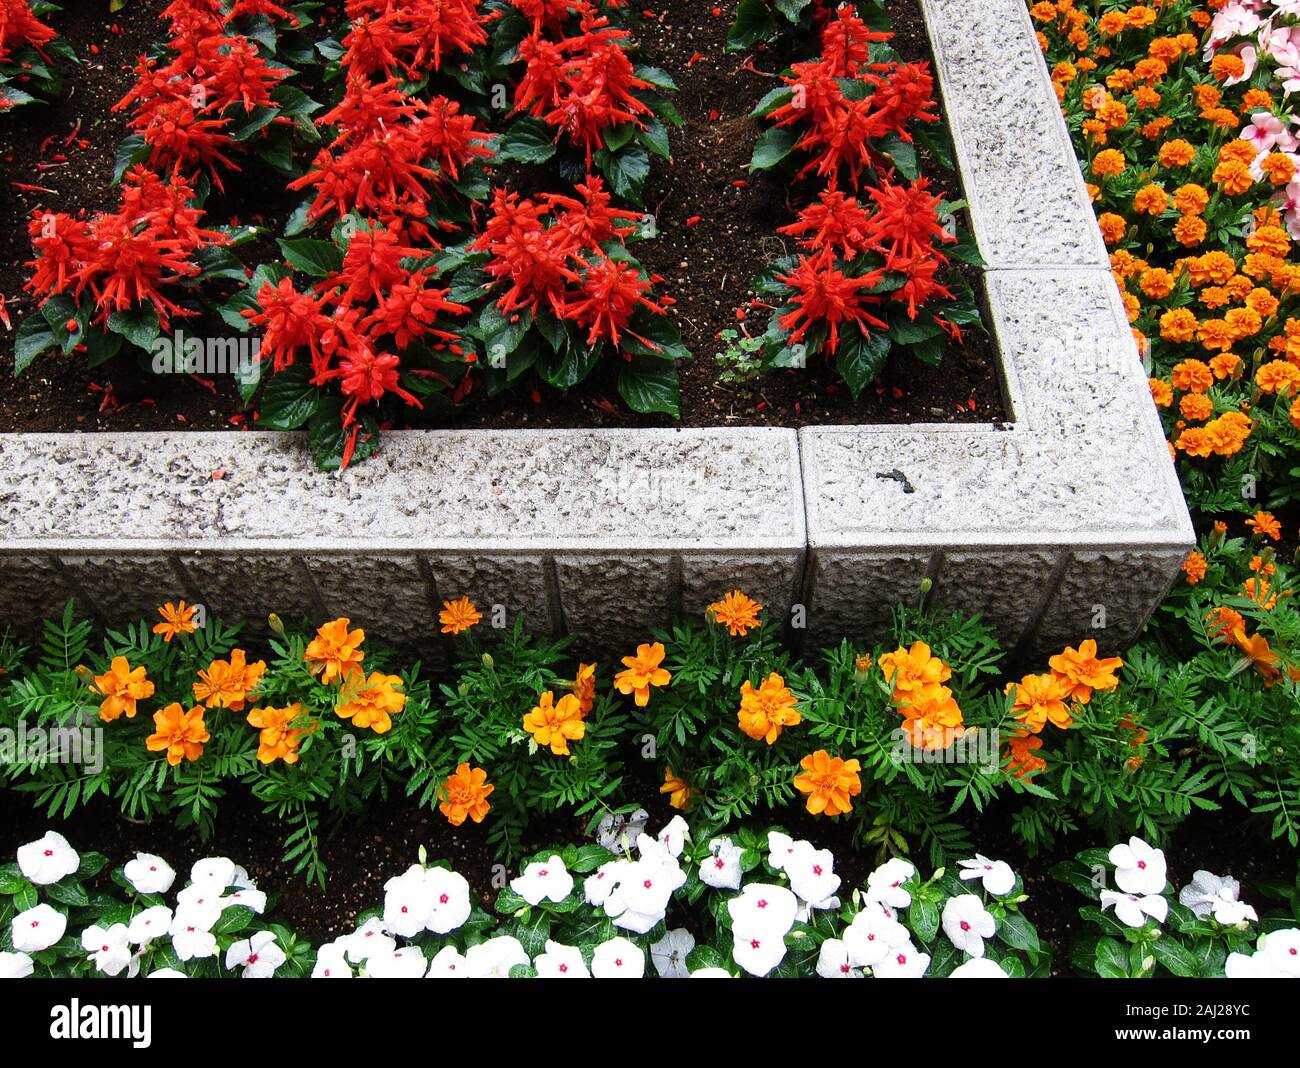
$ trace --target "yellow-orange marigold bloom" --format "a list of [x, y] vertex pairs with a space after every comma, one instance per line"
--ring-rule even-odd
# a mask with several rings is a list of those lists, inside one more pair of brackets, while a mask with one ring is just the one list
[[1181, 566], [1189, 585], [1195, 585], [1202, 581], [1207, 573], [1208, 565], [1205, 556], [1197, 551], [1192, 551]]
[[174, 767], [185, 761], [194, 762], [202, 757], [205, 743], [210, 739], [204, 720], [204, 708], [200, 705], [185, 711], [179, 703], [173, 703], [154, 713], [155, 733], [146, 738], [146, 748], [152, 752], [165, 751], [167, 763]]
[[1275, 186], [1284, 186], [1290, 183], [1296, 175], [1296, 166], [1290, 157], [1284, 154], [1275, 152], [1264, 158], [1259, 164], [1264, 173]]
[[439, 615], [439, 621], [441, 625], [441, 633], [450, 634], [458, 634], [470, 629], [482, 620], [482, 615], [468, 597], [463, 596], [455, 600], [445, 600]]
[[481, 823], [491, 808], [488, 799], [496, 787], [487, 781], [487, 773], [485, 769], [474, 767], [467, 763], [461, 763], [442, 785], [439, 809], [453, 826], [461, 826], [468, 817], [476, 823]]
[[1186, 308], [1177, 308], [1164, 312], [1160, 319], [1160, 337], [1164, 340], [1176, 343], [1184, 343], [1193, 340], [1199, 327], [1199, 323], [1194, 313]]
[[1092, 173], [1099, 177], [1113, 177], [1123, 172], [1127, 165], [1126, 158], [1121, 151], [1113, 149], [1106, 149], [1097, 153], [1093, 160], [1091, 167]]
[[168, 602], [157, 609], [163, 621], [153, 625], [152, 632], [163, 636], [163, 640], [168, 643], [177, 635], [194, 633], [198, 627], [195, 621], [197, 611], [196, 606], [189, 605], [182, 600], [175, 604]]
[[1160, 93], [1149, 85], [1138, 85], [1133, 92], [1134, 102], [1139, 110], [1153, 110], [1161, 105], [1163, 99]]
[[1209, 364], [1216, 379], [1225, 379], [1231, 377], [1242, 364], [1241, 358], [1235, 354], [1230, 353], [1221, 353], [1211, 358]]
[[916, 748], [933, 751], [948, 749], [963, 733], [963, 714], [951, 690], [943, 685], [929, 685], [897, 697], [899, 712], [905, 717], [901, 728], [912, 745]]
[[1208, 233], [1208, 227], [1204, 219], [1197, 215], [1183, 215], [1175, 224], [1173, 233], [1176, 239], [1185, 247], [1193, 248], [1203, 243]]
[[583, 715], [589, 714], [595, 703], [595, 680], [596, 664], [586, 664], [580, 663], [572, 688], [572, 693], [577, 699]]
[[1247, 247], [1252, 252], [1279, 257], [1284, 257], [1289, 253], [1292, 243], [1289, 235], [1286, 230], [1278, 226], [1261, 226], [1246, 238]]
[[341, 617], [319, 627], [315, 638], [307, 645], [303, 660], [308, 663], [311, 673], [319, 676], [322, 682], [328, 684], [359, 668], [364, 657], [364, 651], [359, 648], [365, 637], [363, 629], [349, 630], [350, 619]]
[[242, 711], [250, 692], [255, 689], [265, 673], [266, 663], [260, 660], [248, 665], [244, 650], [236, 648], [231, 652], [229, 661], [214, 659], [207, 668], [198, 672], [199, 679], [192, 686], [195, 700], [203, 703], [209, 708], [227, 708], [235, 712]]
[[1245, 622], [1240, 613], [1229, 607], [1220, 605], [1210, 610], [1206, 617], [1207, 633], [1210, 638], [1221, 643], [1234, 643], [1245, 638]]
[[1143, 187], [1135, 194], [1133, 205], [1135, 211], [1152, 216], [1157, 216], [1164, 212], [1168, 205], [1169, 199], [1168, 195], [1162, 187], [1153, 183]]
[[1077, 649], [1068, 646], [1063, 652], [1049, 658], [1049, 665], [1054, 676], [1060, 681], [1068, 696], [1083, 704], [1088, 704], [1094, 691], [1107, 691], [1115, 689], [1120, 683], [1115, 673], [1125, 665], [1120, 657], [1099, 658], [1097, 654], [1097, 642], [1092, 639], [1085, 639]]
[[296, 703], [283, 708], [267, 707], [251, 709], [247, 717], [247, 722], [259, 730], [259, 744], [257, 759], [264, 764], [270, 764], [278, 760], [290, 765], [299, 762], [299, 746], [303, 737], [315, 729], [314, 722], [307, 727], [295, 729], [291, 725], [305, 715], [301, 704]]
[[1212, 385], [1214, 380], [1213, 373], [1207, 364], [1198, 359], [1190, 359], [1179, 362], [1172, 370], [1171, 381], [1177, 390], [1201, 393], [1206, 392]]
[[747, 635], [750, 630], [760, 626], [759, 616], [763, 606], [737, 589], [724, 595], [722, 599], [709, 605], [708, 611], [716, 622], [727, 627], [729, 634], [734, 637]]
[[1273, 650], [1265, 636], [1258, 633], [1250, 637], [1242, 636], [1237, 640], [1237, 646], [1264, 680], [1265, 687], [1271, 687], [1281, 676], [1280, 666], [1281, 656]]
[[1270, 94], [1265, 90], [1256, 88], [1247, 90], [1241, 100], [1241, 110], [1243, 114], [1248, 114], [1258, 110], [1272, 110], [1273, 102]]
[[1231, 79], [1239, 79], [1245, 74], [1245, 64], [1241, 57], [1232, 53], [1224, 52], [1215, 56], [1211, 62], [1210, 69], [1212, 76], [1221, 82]]
[[1047, 768], [1046, 761], [1034, 753], [1044, 744], [1040, 736], [1026, 733], [1012, 736], [1009, 742], [1009, 750], [1004, 767], [1018, 778], [1027, 778]]
[[671, 674], [661, 666], [666, 650], [661, 642], [650, 644], [643, 643], [638, 645], [636, 655], [621, 658], [626, 669], [616, 674], [614, 684], [617, 690], [624, 695], [633, 694], [637, 707], [645, 707], [648, 703], [651, 687], [665, 687], [671, 680]]
[[1273, 360], [1261, 365], [1255, 374], [1255, 382], [1263, 392], [1286, 395], [1300, 388], [1300, 367], [1284, 360]]
[[740, 688], [741, 702], [738, 714], [738, 721], [741, 731], [752, 739], [765, 741], [769, 745], [775, 743], [784, 727], [798, 725], [803, 717], [795, 709], [797, 698], [786, 685], [782, 676], [774, 672], [755, 689], [747, 679]]
[[1175, 287], [1175, 280], [1173, 276], [1168, 270], [1161, 268], [1150, 268], [1143, 272], [1139, 282], [1139, 286], [1144, 295], [1152, 299], [1164, 299], [1172, 293]]
[[1181, 431], [1175, 442], [1175, 447], [1191, 456], [1201, 458], [1207, 457], [1213, 453], [1213, 444], [1205, 427], [1191, 427]]
[[1237, 264], [1230, 255], [1218, 250], [1213, 250], [1201, 256], [1189, 258], [1185, 262], [1192, 284], [1197, 287], [1212, 283], [1224, 284], [1229, 283], [1236, 273]]
[[1235, 455], [1242, 447], [1251, 434], [1253, 427], [1251, 420], [1240, 412], [1228, 411], [1206, 424], [1204, 428], [1210, 448], [1216, 455], [1225, 457]]
[[1195, 150], [1192, 144], [1184, 139], [1179, 138], [1163, 143], [1159, 148], [1157, 158], [1161, 166], [1170, 169], [1186, 167], [1194, 158]]
[[1289, 410], [1288, 415], [1289, 421], [1294, 428], [1300, 430], [1300, 398], [1298, 398], [1292, 404]]
[[688, 782], [684, 777], [675, 773], [671, 767], [666, 767], [664, 781], [659, 789], [659, 793], [669, 795], [669, 805], [676, 809], [683, 810], [687, 808], [691, 800], [692, 792]]
[[1239, 337], [1225, 319], [1206, 319], [1201, 322], [1197, 335], [1198, 339], [1207, 350], [1214, 351], [1228, 351]]
[[1188, 216], [1200, 216], [1206, 209], [1209, 202], [1209, 193], [1201, 186], [1194, 183], [1188, 183], [1178, 188], [1173, 195], [1174, 206], [1182, 214]]
[[1128, 92], [1134, 83], [1134, 76], [1132, 71], [1125, 68], [1116, 68], [1106, 78], [1106, 86], [1114, 92], [1121, 93]]
[[1052, 674], [1027, 674], [1017, 683], [1008, 683], [1006, 689], [1007, 694], [1014, 692], [1015, 698], [1011, 708], [1011, 715], [1019, 721], [1032, 733], [1039, 733], [1048, 722], [1061, 729], [1068, 729], [1073, 723], [1066, 701], [1068, 695], [1063, 683]]
[[1279, 311], [1280, 303], [1277, 297], [1264, 287], [1251, 288], [1245, 299], [1246, 305], [1264, 320], [1272, 318]]
[[523, 729], [532, 736], [539, 747], [549, 746], [553, 754], [563, 756], [571, 755], [567, 742], [579, 740], [585, 735], [585, 725], [580, 704], [575, 696], [565, 693], [556, 704], [552, 690], [541, 693], [537, 706], [523, 716]]
[[1117, 11], [1111, 11], [1103, 14], [1096, 24], [1097, 31], [1104, 37], [1113, 37], [1125, 31], [1130, 26], [1124, 13]]
[[1214, 404], [1206, 394], [1189, 393], [1184, 395], [1180, 402], [1179, 409], [1183, 418], [1193, 422], [1203, 422], [1211, 418], [1214, 413]]
[[1282, 531], [1281, 524], [1272, 513], [1260, 510], [1245, 521], [1245, 525], [1256, 534], [1277, 541], [1281, 539]]
[[1101, 215], [1098, 219], [1098, 224], [1105, 242], [1109, 245], [1115, 244], [1122, 240], [1127, 231], [1127, 223], [1121, 216], [1108, 212]]
[[1128, 27], [1139, 29], [1146, 28], [1154, 24], [1157, 18], [1157, 12], [1153, 7], [1146, 5], [1135, 5], [1127, 10], [1124, 14]]
[[401, 689], [403, 682], [399, 676], [376, 671], [364, 678], [362, 671], [354, 671], [343, 681], [334, 710], [340, 718], [350, 720], [354, 726], [363, 729], [368, 728], [381, 735], [392, 729], [392, 716], [405, 710], [406, 696]]
[[831, 757], [827, 751], [819, 750], [804, 757], [801, 762], [802, 773], [795, 777], [793, 784], [799, 792], [807, 795], [806, 809], [810, 814], [831, 816], [847, 814], [852, 810], [852, 798], [861, 793], [860, 762], [856, 759], [845, 760], [838, 757]]
[[1144, 138], [1150, 141], [1154, 141], [1160, 138], [1173, 124], [1172, 118], [1168, 116], [1161, 116], [1150, 121], [1141, 128], [1141, 132]]
[[1173, 390], [1169, 383], [1162, 379], [1149, 378], [1149, 386], [1153, 400], [1157, 407], [1167, 407], [1173, 402]]
[[891, 653], [881, 654], [879, 665], [887, 683], [891, 684], [896, 698], [948, 681], [951, 677], [951, 668], [941, 658], [934, 656], [929, 645], [922, 641], [916, 641], [909, 650], [901, 647]]
[[102, 722], [113, 722], [125, 714], [129, 720], [137, 714], [137, 702], [152, 696], [155, 691], [154, 683], [148, 680], [146, 668], [142, 666], [132, 669], [127, 659], [121, 655], [112, 659], [108, 671], [94, 678], [94, 688], [103, 699], [100, 705], [98, 716]]

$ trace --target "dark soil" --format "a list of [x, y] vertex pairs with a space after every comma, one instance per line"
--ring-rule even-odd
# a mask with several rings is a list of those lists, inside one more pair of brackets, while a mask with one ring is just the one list
[[[660, 237], [636, 249], [677, 303], [672, 311], [696, 359], [682, 366], [682, 426], [997, 421], [1006, 416], [989, 338], [969, 329], [965, 345], [951, 348], [939, 369], [902, 357], [892, 359], [879, 382], [855, 403], [827, 366], [767, 375], [755, 385], [743, 388], [721, 382], [715, 361], [720, 330], [758, 326], [762, 311], [749, 309], [752, 280], [784, 246], [775, 229], [793, 217], [788, 190], [768, 179], [750, 178], [745, 167], [761, 125], [746, 116], [789, 58], [759, 48], [751, 57], [723, 51], [737, 0], [714, 5], [696, 0], [662, 0], [639, 34], [642, 58], [669, 71], [679, 82], [675, 102], [687, 125], [673, 132], [674, 166], [657, 165], [647, 192], [647, 207], [657, 214]], [[159, 0], [136, 0], [110, 19], [96, 5], [68, 5], [50, 21], [75, 48], [83, 63], [66, 71], [65, 99], [50, 107], [32, 105], [0, 117], [0, 157], [5, 165], [0, 188], [0, 290], [15, 328], [34, 306], [23, 289], [31, 250], [25, 228], [33, 210], [93, 211], [113, 208], [118, 200], [111, 179], [115, 150], [125, 131], [122, 116], [109, 110], [132, 83], [134, 58], [160, 39]], [[77, 357], [44, 356], [19, 379], [13, 379], [12, 333], [0, 348], [0, 431], [212, 429], [244, 428], [248, 424], [231, 381], [148, 375], [123, 357], [91, 370]], [[615, 392], [613, 360], [568, 396], [531, 384], [494, 400], [475, 396], [449, 416], [456, 425], [480, 427], [598, 427], [678, 425], [666, 417], [631, 414]], [[296, 201], [266, 193], [265, 175], [251, 174], [243, 187], [230, 183], [226, 204], [255, 205], [277, 229]], [[917, 0], [890, 0], [899, 49], [907, 59], [929, 58]], [[927, 160], [926, 172], [956, 196], [955, 179]], [[216, 197], [209, 204], [214, 221], [230, 217]]]
[[[359, 912], [382, 905], [384, 882], [416, 862], [421, 844], [431, 859], [445, 859], [464, 875], [489, 911], [502, 874], [486, 845], [486, 824], [452, 828], [440, 814], [398, 799], [375, 804], [323, 836], [320, 850], [329, 870], [326, 889], [308, 885], [280, 860], [284, 829], [241, 791], [232, 791], [223, 802], [215, 837], [207, 844], [163, 821], [150, 825], [128, 822], [102, 802], [66, 818], [46, 819], [23, 796], [0, 791], [0, 862], [12, 857], [17, 847], [55, 828], [80, 850], [103, 852], [116, 868], [141, 851], [159, 854], [176, 868], [183, 882], [191, 863], [204, 856], [221, 855], [245, 866], [260, 888], [273, 897], [275, 914], [318, 945], [352, 929]], [[1076, 910], [1085, 903], [1075, 891], [1050, 875], [1050, 868], [1084, 849], [1106, 844], [1099, 832], [1080, 831], [1033, 858], [1010, 834], [1010, 808], [996, 805], [980, 818], [973, 835], [982, 854], [1007, 861], [1022, 876], [1029, 899], [1023, 907], [1041, 937], [1053, 950], [1053, 973], [1067, 976], [1069, 944], [1089, 931]], [[1292, 882], [1296, 876], [1297, 854], [1281, 842], [1268, 842], [1262, 833], [1244, 833], [1239, 814], [1196, 812], [1165, 846], [1171, 886], [1182, 887], [1200, 867], [1240, 879], [1243, 897], [1263, 914], [1274, 905], [1257, 888], [1268, 881]], [[834, 852], [845, 889], [860, 886], [881, 857], [852, 845], [852, 824], [818, 819], [792, 809], [779, 814], [761, 813], [754, 822], [777, 824]], [[567, 819], [536, 828], [530, 849], [582, 841], [582, 821]], [[653, 831], [671, 819], [674, 813], [651, 787], [645, 794]], [[933, 869], [927, 858], [917, 857], [918, 866], [927, 874]]]

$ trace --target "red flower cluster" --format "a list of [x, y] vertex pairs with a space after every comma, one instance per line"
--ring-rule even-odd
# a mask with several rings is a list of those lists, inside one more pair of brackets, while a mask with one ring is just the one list
[[31, 9], [29, 0], [0, 0], [0, 63], [8, 62], [16, 50], [29, 45], [39, 51], [56, 36], [55, 31], [37, 19]]
[[[634, 73], [634, 67], [622, 45], [630, 36], [629, 32], [608, 25], [608, 19], [584, 13], [579, 35], [552, 39], [544, 35], [542, 27], [551, 21], [540, 14], [534, 18], [534, 32], [519, 43], [519, 59], [526, 64], [526, 72], [515, 90], [514, 109], [537, 117], [583, 148], [589, 169], [593, 151], [604, 147], [604, 132], [612, 127], [626, 123], [643, 124], [642, 117], [651, 114], [651, 108], [635, 95], [635, 90], [653, 87]], [[548, 3], [558, 11], [556, 0], [541, 0], [529, 5], [513, 0], [527, 14], [530, 7], [544, 13]], [[565, 12], [587, 5], [566, 6]]]
[[481, 13], [479, 0], [348, 0], [346, 11], [352, 27], [342, 42], [346, 50], [342, 63], [354, 76], [363, 77], [379, 74], [389, 77], [401, 71], [418, 78], [430, 68], [440, 71], [446, 56], [467, 53], [487, 42], [486, 17]]
[[[491, 255], [485, 269], [493, 279], [509, 284], [496, 305], [506, 315], [548, 311], [558, 319], [574, 322], [588, 331], [588, 346], [604, 340], [617, 348], [637, 307], [665, 315], [665, 309], [645, 297], [655, 279], [645, 279], [634, 266], [609, 256], [600, 243], [625, 236], [637, 214], [612, 208], [600, 177], [590, 175], [576, 189], [582, 200], [550, 194], [533, 201], [503, 189], [495, 190], [491, 216], [471, 248]], [[653, 342], [632, 333], [642, 343], [656, 348]]]
[[[792, 100], [771, 112], [778, 126], [808, 126], [795, 147], [812, 158], [799, 175], [815, 172], [836, 189], [841, 172], [847, 169], [849, 184], [857, 190], [863, 173], [892, 169], [890, 162], [875, 145], [891, 134], [910, 142], [909, 124], [914, 121], [936, 122], [933, 79], [927, 64], [867, 63], [871, 43], [888, 39], [889, 35], [873, 31], [856, 15], [851, 5], [844, 5], [822, 31], [823, 54], [821, 59], [792, 65], [792, 75], [783, 79], [792, 90]], [[860, 96], [847, 95], [839, 82], [847, 77], [871, 89]]]
[[[158, 170], [178, 169], [188, 176], [203, 168], [221, 188], [218, 166], [239, 169], [226, 153], [237, 147], [231, 131], [238, 116], [247, 116], [257, 108], [275, 106], [270, 93], [291, 71], [268, 64], [250, 38], [226, 30], [235, 13], [224, 15], [219, 0], [175, 0], [161, 13], [169, 24], [171, 61], [141, 55], [136, 64], [136, 84], [114, 106], [114, 110], [132, 109], [128, 126], [142, 137], [149, 148], [148, 164]], [[250, 1], [233, 9], [244, 14], [273, 13], [277, 5]], [[288, 117], [276, 116], [273, 122], [290, 123]]]
[[164, 330], [172, 315], [191, 315], [163, 293], [164, 287], [201, 273], [192, 257], [203, 248], [224, 243], [224, 235], [199, 226], [203, 212], [191, 206], [195, 191], [177, 175], [164, 179], [143, 167], [135, 167], [125, 177], [119, 211], [97, 214], [87, 222], [65, 214], [35, 213], [28, 227], [36, 257], [27, 264], [35, 270], [27, 288], [44, 299], [56, 294], [71, 294], [78, 299], [88, 289], [96, 301], [98, 323], [104, 323], [112, 312], [130, 311], [147, 303], [152, 305]]

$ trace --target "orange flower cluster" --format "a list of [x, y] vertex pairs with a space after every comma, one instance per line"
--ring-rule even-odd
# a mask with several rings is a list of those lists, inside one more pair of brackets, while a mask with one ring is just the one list
[[914, 747], [930, 751], [947, 750], [965, 731], [962, 712], [951, 690], [943, 684], [951, 678], [951, 669], [941, 658], [934, 656], [927, 643], [917, 641], [909, 649], [901, 648], [880, 657], [879, 664], [887, 683], [892, 684], [892, 700], [904, 718], [903, 728]]

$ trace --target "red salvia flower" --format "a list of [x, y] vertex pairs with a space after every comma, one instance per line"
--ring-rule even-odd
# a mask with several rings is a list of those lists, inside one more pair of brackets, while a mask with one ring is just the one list
[[80, 268], [91, 256], [95, 246], [87, 224], [64, 213], [47, 213], [36, 210], [27, 228], [37, 257], [25, 265], [34, 268], [34, 273], [26, 288], [41, 297], [64, 293], [71, 287]]
[[14, 51], [24, 46], [31, 46], [44, 55], [43, 47], [57, 36], [54, 30], [38, 20], [31, 10], [29, 0], [0, 0], [0, 63], [9, 61]]
[[532, 22], [535, 32], [547, 26], [556, 26], [564, 22], [573, 14], [590, 14], [593, 9], [588, 0], [509, 0], [510, 4]]
[[243, 17], [264, 16], [272, 20], [280, 20], [289, 22], [292, 26], [297, 26], [299, 21], [296, 15], [282, 7], [273, 0], [236, 0], [226, 20], [231, 21]]
[[436, 347], [448, 347], [458, 355], [462, 352], [457, 334], [434, 327], [438, 314], [464, 315], [472, 311], [468, 306], [445, 300], [449, 290], [429, 287], [425, 273], [417, 270], [408, 281], [395, 283], [387, 293], [380, 298], [378, 308], [364, 323], [372, 338], [384, 335], [392, 335], [399, 349], [405, 349], [414, 339], [433, 339]]
[[795, 223], [779, 228], [778, 232], [802, 239], [800, 243], [811, 250], [838, 249], [845, 258], [851, 258], [871, 247], [870, 218], [857, 199], [836, 190], [825, 190], [818, 199], [803, 210]]
[[[565, 303], [562, 315], [589, 329], [587, 342], [590, 346], [603, 339], [617, 347], [620, 343], [620, 333], [626, 330], [636, 307], [642, 307], [657, 314], [666, 314], [665, 309], [647, 299], [644, 295], [651, 286], [632, 265], [602, 256], [594, 262], [587, 265], [580, 292]], [[647, 339], [632, 334], [644, 343], [652, 345]]]
[[883, 279], [885, 271], [881, 269], [856, 278], [848, 276], [836, 266], [832, 253], [828, 250], [814, 256], [803, 256], [789, 275], [777, 275], [778, 280], [796, 290], [790, 301], [796, 308], [779, 319], [779, 326], [791, 331], [790, 340], [797, 343], [802, 341], [810, 328], [823, 323], [828, 327], [828, 347], [832, 352], [838, 347], [840, 325], [855, 323], [863, 334], [869, 336], [868, 326], [886, 328], [887, 324], [870, 313], [866, 308], [881, 304], [881, 298], [865, 293]]
[[274, 370], [278, 372], [293, 364], [299, 351], [305, 349], [309, 352], [314, 368], [323, 359], [322, 340], [332, 325], [331, 317], [325, 311], [327, 296], [298, 292], [288, 276], [276, 285], [266, 282], [256, 296], [260, 311], [246, 309], [240, 313], [252, 324], [264, 328], [260, 349], [261, 358], [272, 357]]
[[386, 229], [357, 230], [353, 235], [344, 256], [342, 269], [339, 274], [326, 279], [318, 284], [318, 289], [325, 291], [340, 285], [346, 287], [339, 301], [345, 305], [363, 303], [384, 293], [394, 284], [407, 278], [407, 273], [400, 263], [403, 259], [422, 255], [418, 249], [401, 245], [396, 235]]
[[619, 224], [636, 223], [642, 217], [635, 212], [611, 208], [611, 194], [604, 189], [603, 180], [598, 176], [589, 174], [584, 182], [574, 186], [582, 201], [558, 194], [545, 194], [544, 199], [548, 211], [557, 212], [557, 225], [566, 229], [572, 234], [576, 245], [583, 248], [593, 248], [614, 237], [620, 238], [636, 227]]
[[217, 112], [240, 102], [247, 114], [260, 106], [268, 107], [275, 106], [270, 94], [274, 87], [289, 74], [288, 70], [269, 66], [251, 42], [243, 38], [231, 38], [223, 42], [205, 61], [207, 76], [201, 83], [206, 89], [210, 106]]
[[893, 35], [887, 32], [873, 31], [856, 13], [852, 5], [845, 4], [838, 9], [833, 19], [827, 22], [822, 31], [822, 54], [834, 77], [845, 78], [856, 77], [869, 58], [871, 44], [890, 40]]
[[932, 253], [919, 255], [908, 262], [896, 261], [895, 268], [908, 276], [904, 285], [890, 295], [891, 300], [907, 304], [909, 318], [915, 319], [919, 307], [935, 296], [951, 299], [953, 295], [950, 290], [938, 282], [936, 276], [945, 261]]
[[[869, 194], [878, 208], [870, 220], [869, 245], [885, 255], [888, 268], [896, 271], [898, 261], [912, 262], [922, 257], [935, 256], [934, 243], [954, 240], [943, 228], [938, 215], [939, 197], [930, 195], [928, 179], [920, 179], [906, 186], [884, 183], [870, 190]], [[937, 253], [940, 262], [947, 258]]]
[[509, 281], [509, 289], [496, 301], [501, 311], [511, 313], [527, 308], [535, 312], [543, 306], [563, 318], [567, 285], [581, 283], [581, 278], [568, 264], [576, 250], [571, 232], [561, 227], [546, 228], [541, 220], [548, 211], [544, 205], [520, 199], [517, 194], [500, 189], [494, 193], [493, 212], [472, 249], [489, 251], [491, 258], [484, 268], [497, 281]]

